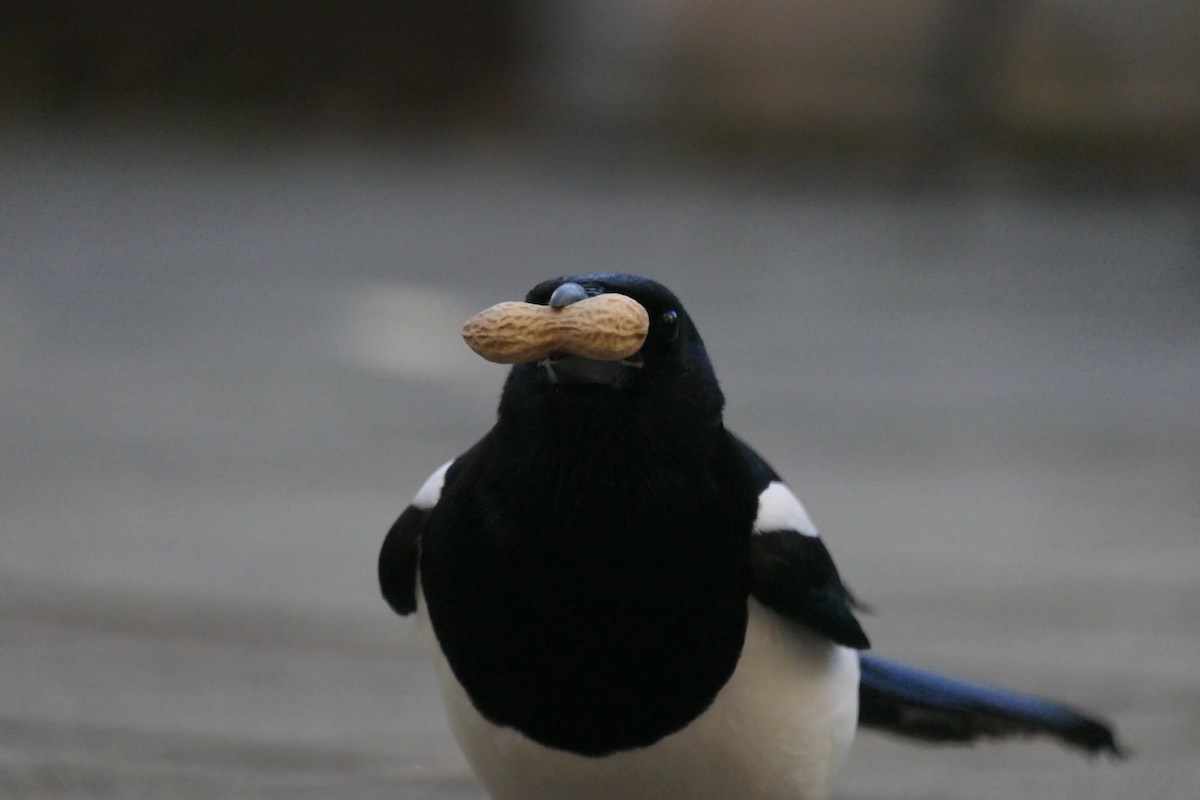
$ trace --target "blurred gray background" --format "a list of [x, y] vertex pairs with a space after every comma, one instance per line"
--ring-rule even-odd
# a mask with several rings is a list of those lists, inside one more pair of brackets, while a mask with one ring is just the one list
[[805, 500], [851, 587], [876, 610], [865, 622], [878, 651], [960, 675], [1068, 700], [1110, 718], [1137, 755], [1127, 763], [1089, 762], [1043, 742], [941, 750], [862, 735], [836, 794], [845, 800], [1196, 797], [1200, 787], [1200, 231], [1197, 196], [1200, 95], [1200, 14], [1194, 2], [705, 2], [358, 4], [3, 2], [0, 9], [0, 796], [7, 798], [482, 798], [450, 738], [411, 622], [390, 615], [375, 589], [375, 556], [385, 531], [427, 474], [489, 427], [504, 370], [473, 357], [457, 335], [465, 317], [555, 274], [616, 269], [651, 275], [677, 290], [698, 322], [729, 400], [727, 422], [765, 454]]

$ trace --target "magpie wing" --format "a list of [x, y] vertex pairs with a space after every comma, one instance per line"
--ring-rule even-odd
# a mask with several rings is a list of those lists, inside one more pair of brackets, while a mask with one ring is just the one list
[[869, 647], [869, 641], [854, 615], [855, 601], [842, 582], [832, 559], [801, 503], [768, 464], [744, 442], [733, 436], [736, 448], [748, 466], [754, 489], [758, 496], [758, 508], [750, 543], [751, 575], [751, 593], [757, 600], [783, 616], [809, 628], [839, 644], [861, 650]]
[[441, 496], [443, 488], [455, 479], [469, 452], [444, 464], [429, 477], [390, 529], [381, 548], [378, 564], [378, 576], [383, 597], [397, 614], [407, 615], [416, 611], [416, 591], [420, 550], [420, 538]]

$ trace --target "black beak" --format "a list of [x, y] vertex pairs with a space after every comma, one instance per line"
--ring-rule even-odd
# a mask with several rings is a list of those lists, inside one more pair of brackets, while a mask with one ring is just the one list
[[617, 388], [623, 387], [644, 364], [639, 353], [629, 358], [613, 361], [603, 361], [574, 356], [550, 357], [537, 362], [539, 370], [549, 383], [559, 385], [590, 385]]
[[558, 286], [554, 291], [549, 299], [548, 304], [551, 308], [562, 308], [585, 299], [589, 296], [586, 289], [578, 283], [567, 282]]

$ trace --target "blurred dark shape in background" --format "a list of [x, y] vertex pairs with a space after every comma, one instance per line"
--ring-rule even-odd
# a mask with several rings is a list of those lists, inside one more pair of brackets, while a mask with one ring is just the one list
[[463, 0], [454, 3], [372, 2], [357, 3], [106, 0], [1, 0], [0, 5], [0, 107], [5, 115], [44, 118], [185, 113], [233, 126], [276, 124], [324, 131], [507, 130], [523, 126], [613, 140], [663, 143], [690, 152], [803, 158], [818, 163], [905, 162], [919, 174], [952, 172], [975, 157], [1013, 159], [1044, 166], [1066, 164], [1137, 176], [1138, 183], [1190, 185], [1200, 168], [1200, 7], [1192, 0], [1156, 0], [1146, 3], [967, 0], [889, 0], [725, 3], [700, 0], [618, 0], [608, 3]]
[[249, 0], [3, 0], [0, 7], [0, 91], [5, 109], [38, 114], [144, 113], [190, 111], [212, 112], [233, 123], [240, 114], [315, 127], [395, 125], [420, 121], [444, 123], [463, 114], [502, 113], [512, 101], [507, 83], [522, 45], [511, 0], [458, 0], [448, 3], [377, 0], [348, 4], [312, 1], [284, 3]]

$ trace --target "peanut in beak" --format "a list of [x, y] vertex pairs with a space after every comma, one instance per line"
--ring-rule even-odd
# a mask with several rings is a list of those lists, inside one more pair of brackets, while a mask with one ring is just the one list
[[472, 317], [463, 324], [462, 335], [470, 348], [485, 359], [494, 363], [511, 364], [537, 361], [557, 352], [598, 360], [612, 361], [630, 357], [642, 347], [649, 330], [649, 317], [645, 308], [630, 297], [614, 293], [606, 293], [559, 308], [522, 302], [503, 302], [490, 307]]

